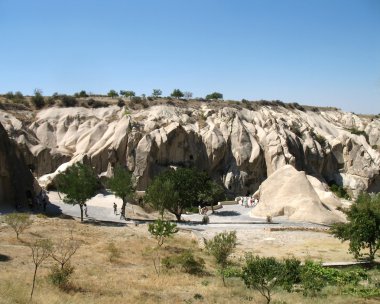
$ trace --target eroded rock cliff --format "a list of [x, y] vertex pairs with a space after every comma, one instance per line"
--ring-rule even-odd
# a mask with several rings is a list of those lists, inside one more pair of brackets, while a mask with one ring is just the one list
[[[138, 179], [138, 188], [143, 191], [155, 175], [171, 166], [194, 166], [207, 171], [214, 179], [221, 181], [231, 193], [238, 194], [254, 193], [266, 178], [280, 168], [288, 164], [326, 182], [334, 182], [347, 188], [355, 195], [362, 190], [380, 191], [379, 169], [380, 165], [380, 155], [376, 148], [380, 146], [380, 119], [360, 116], [335, 110], [304, 111], [277, 106], [266, 105], [254, 110], [221, 103], [217, 105], [200, 102], [196, 105], [184, 105], [180, 107], [169, 105], [158, 105], [139, 110], [133, 110], [112, 106], [105, 108], [91, 109], [78, 107], [74, 108], [48, 108], [35, 113], [16, 113], [0, 111], [0, 120], [4, 125], [11, 137], [17, 141], [27, 161], [35, 167], [35, 171], [38, 176], [50, 173], [74, 157], [77, 161], [86, 156], [99, 173], [106, 172], [108, 168], [116, 163], [126, 164]], [[353, 130], [360, 131], [368, 136], [354, 134]]]
[[15, 143], [9, 139], [8, 135], [1, 123], [0, 124], [0, 206], [7, 205], [22, 206], [26, 204], [27, 196], [32, 197], [35, 195], [35, 180], [28, 167], [27, 167], [22, 154]]

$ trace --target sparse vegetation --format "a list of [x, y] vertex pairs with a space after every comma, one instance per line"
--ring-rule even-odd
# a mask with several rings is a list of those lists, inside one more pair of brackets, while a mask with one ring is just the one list
[[31, 100], [34, 106], [38, 109], [40, 109], [45, 106], [45, 102], [44, 98], [42, 94], [42, 91], [38, 89], [35, 89], [34, 94], [34, 96], [32, 96]]
[[179, 269], [184, 272], [195, 275], [200, 275], [204, 273], [204, 269], [205, 263], [204, 259], [200, 258], [196, 258], [191, 250], [185, 250], [184, 252], [178, 255], [170, 256], [163, 259], [162, 262], [163, 267], [167, 270], [175, 269]]
[[335, 182], [331, 182], [329, 187], [332, 192], [340, 198], [342, 198], [348, 200], [350, 199], [350, 195], [348, 194], [346, 189], [343, 186], [339, 185], [338, 186]]
[[110, 262], [112, 263], [116, 261], [121, 257], [121, 250], [113, 243], [115, 242], [111, 242], [107, 245], [108, 257]]
[[29, 246], [31, 250], [32, 259], [34, 264], [34, 272], [32, 284], [32, 288], [30, 296], [30, 300], [31, 302], [33, 296], [37, 271], [39, 267], [47, 258], [51, 255], [53, 246], [52, 247], [52, 243], [50, 239], [39, 239], [34, 242], [30, 244], [29, 245]]
[[133, 97], [135, 96], [135, 92], [130, 90], [120, 90], [120, 95], [126, 97], [126, 98], [129, 97]]
[[19, 239], [19, 236], [21, 233], [32, 225], [33, 221], [30, 216], [30, 214], [24, 213], [10, 213], [3, 216], [3, 221], [10, 227], [15, 231], [17, 239]]
[[349, 128], [348, 131], [352, 134], [360, 136], [360, 135], [364, 136], [367, 142], [369, 142], [369, 137], [367, 133], [363, 130], [360, 130], [355, 127], [351, 128]]

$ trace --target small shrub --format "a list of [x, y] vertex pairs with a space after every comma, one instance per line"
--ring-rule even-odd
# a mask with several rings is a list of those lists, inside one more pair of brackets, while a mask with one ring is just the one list
[[34, 105], [37, 109], [40, 109], [45, 106], [45, 101], [41, 91], [36, 89], [34, 93], [34, 96], [32, 96], [31, 100]]
[[197, 300], [203, 300], [204, 298], [201, 294], [197, 293], [194, 295], [194, 299]]
[[121, 250], [112, 242], [108, 244], [107, 248], [109, 260], [111, 263], [114, 262], [121, 257]]
[[208, 253], [212, 255], [215, 259], [221, 270], [220, 272], [222, 276], [222, 280], [225, 287], [225, 279], [223, 271], [228, 265], [228, 257], [231, 255], [237, 244], [236, 231], [231, 231], [229, 232], [224, 232], [216, 234], [211, 240], [205, 242], [205, 246]]
[[157, 240], [157, 244], [160, 248], [163, 244], [165, 239], [174, 236], [174, 234], [178, 232], [178, 229], [176, 224], [171, 222], [159, 219], [158, 219], [148, 225], [148, 230], [151, 235]]
[[208, 215], [203, 215], [202, 220], [202, 224], [209, 224], [210, 220]]
[[340, 198], [342, 198], [348, 200], [350, 199], [350, 197], [346, 190], [343, 186], [338, 185], [335, 183], [330, 183], [330, 185], [329, 187], [331, 192], [332, 192]]
[[96, 100], [91, 98], [87, 101], [87, 105], [92, 108], [96, 108], [107, 107], [110, 105], [108, 103], [100, 101], [101, 100]]
[[273, 219], [271, 215], [267, 215], [266, 218], [266, 222], [268, 223], [272, 223], [273, 221]]
[[302, 135], [299, 125], [295, 124], [292, 124], [289, 128], [291, 132], [295, 134], [297, 137], [302, 138]]
[[223, 275], [226, 278], [231, 278], [235, 277], [236, 278], [240, 278], [242, 276], [242, 272], [240, 268], [231, 266], [227, 266], [226, 268], [222, 270], [223, 272], [222, 276]]
[[121, 108], [124, 106], [125, 106], [125, 101], [122, 99], [118, 99], [117, 106]]
[[65, 267], [62, 268], [57, 265], [52, 266], [52, 267], [48, 276], [49, 281], [54, 285], [62, 289], [63, 289], [68, 286], [69, 282], [71, 276], [74, 271], [74, 267], [66, 263]]
[[61, 101], [61, 105], [64, 107], [75, 107], [77, 104], [77, 99], [75, 97], [66, 95], [62, 95], [58, 97]]
[[192, 252], [188, 250], [179, 255], [175, 256], [167, 257], [163, 259], [162, 260], [162, 266], [167, 270], [173, 269], [177, 268], [186, 273], [197, 275], [202, 274], [204, 271], [204, 267], [205, 263], [203, 259], [201, 258], [195, 258]]
[[363, 135], [366, 139], [367, 142], [369, 142], [369, 137], [367, 133], [363, 130], [360, 130], [355, 127], [349, 129], [348, 130], [351, 134], [358, 135], [358, 136]]

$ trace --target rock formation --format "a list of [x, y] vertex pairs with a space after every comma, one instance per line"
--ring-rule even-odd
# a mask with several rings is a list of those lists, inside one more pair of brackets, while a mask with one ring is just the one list
[[[258, 205], [251, 210], [251, 215], [256, 217], [277, 216], [286, 216], [289, 220], [296, 221], [304, 221], [322, 224], [329, 224], [344, 221], [344, 215], [336, 209], [342, 205], [335, 197], [327, 197], [322, 194], [327, 192], [323, 190], [322, 183], [312, 177], [313, 186], [306, 175], [304, 171], [298, 171], [290, 165], [285, 165], [276, 171], [265, 180], [261, 185], [259, 189], [255, 194], [259, 199]], [[320, 190], [318, 192], [314, 190], [316, 188]]]
[[[171, 166], [195, 166], [208, 172], [215, 179], [220, 181], [234, 195], [253, 193], [259, 188], [260, 184], [279, 169], [289, 164], [295, 168], [328, 183], [332, 182], [345, 187], [355, 196], [362, 190], [380, 191], [380, 156], [377, 148], [380, 144], [380, 119], [366, 117], [331, 109], [322, 109], [315, 111], [286, 107], [270, 103], [250, 109], [243, 106], [224, 102], [214, 103], [200, 102], [187, 104], [183, 101], [181, 107], [167, 104], [153, 106], [135, 110], [112, 106], [96, 109], [79, 107], [67, 108], [52, 107], [36, 112], [24, 112], [0, 111], [0, 119], [9, 134], [19, 145], [29, 165], [33, 165], [37, 176], [50, 174], [63, 164], [86, 155], [89, 161], [99, 174], [107, 172], [116, 162], [126, 165], [137, 177], [139, 190], [144, 190], [155, 175]], [[361, 131], [368, 136], [356, 135], [353, 129]]]
[[15, 143], [11, 140], [9, 138], [2, 124], [0, 122], [0, 206], [9, 205], [16, 205], [21, 206], [26, 204], [27, 197], [26, 193], [31, 196], [35, 195], [35, 187], [39, 187], [35, 184], [35, 180], [29, 169], [26, 165], [22, 154]]

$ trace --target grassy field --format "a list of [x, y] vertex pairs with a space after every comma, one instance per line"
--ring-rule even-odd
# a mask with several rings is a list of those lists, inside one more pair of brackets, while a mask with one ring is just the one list
[[[222, 281], [216, 274], [215, 265], [212, 258], [199, 249], [197, 244], [188, 232], [179, 232], [173, 239], [169, 239], [162, 251], [162, 256], [178, 253], [190, 248], [196, 257], [201, 257], [205, 260], [206, 274], [199, 276], [190, 275], [179, 271], [162, 272], [159, 277], [154, 270], [151, 251], [157, 242], [148, 233], [146, 225], [123, 227], [101, 226], [89, 224], [82, 224], [73, 219], [43, 218], [34, 217], [34, 224], [17, 241], [15, 232], [5, 225], [0, 226], [0, 304], [28, 303], [30, 294], [34, 267], [28, 242], [41, 238], [49, 238], [56, 242], [59, 238], [72, 235], [82, 244], [70, 262], [75, 268], [70, 289], [63, 291], [51, 284], [47, 277], [54, 260], [48, 259], [38, 271], [37, 283], [33, 298], [33, 303], [49, 304], [60, 303], [175, 303], [266, 303], [257, 292], [246, 289], [241, 280], [236, 278], [227, 279], [227, 287], [223, 287]], [[288, 293], [281, 291], [275, 293], [273, 303], [365, 303], [379, 303], [379, 299], [366, 299], [349, 295], [341, 295], [339, 289], [331, 288], [325, 290], [319, 298], [304, 298], [301, 293]], [[121, 256], [111, 262], [108, 246], [112, 242], [121, 252]], [[342, 246], [338, 251], [347, 250]], [[291, 252], [295, 257], [299, 252]]]

